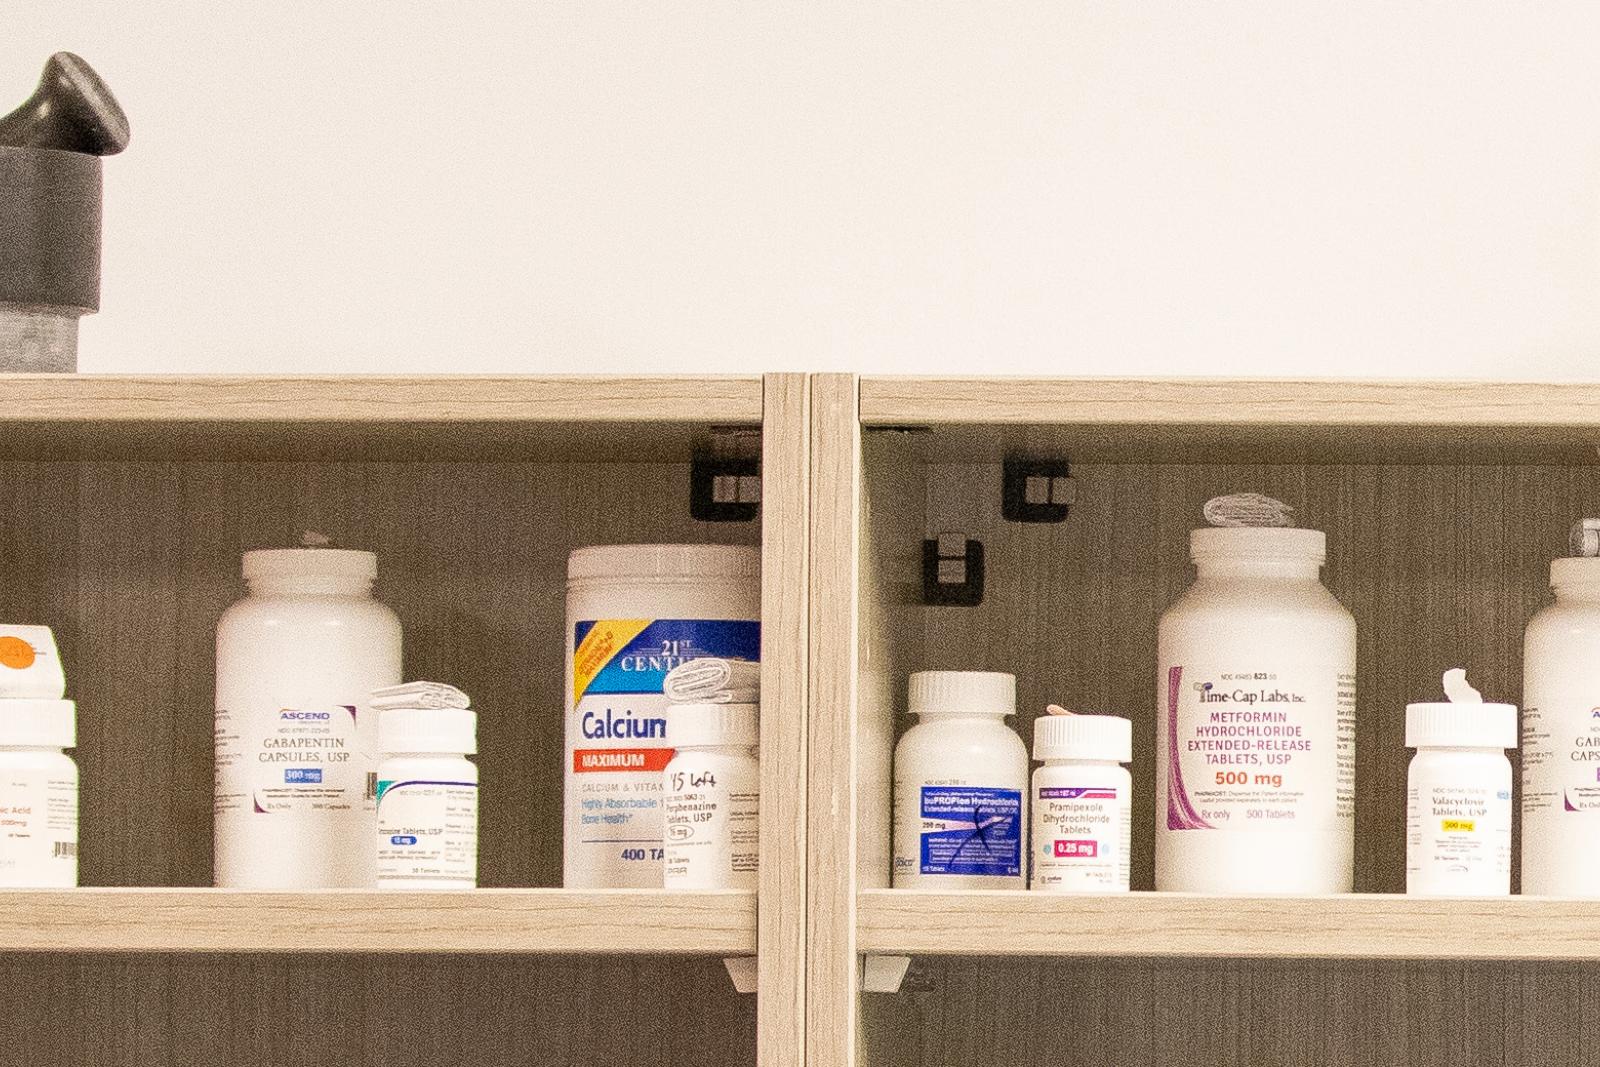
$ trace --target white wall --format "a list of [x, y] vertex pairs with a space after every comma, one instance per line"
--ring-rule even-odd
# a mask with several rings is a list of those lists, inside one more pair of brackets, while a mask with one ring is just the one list
[[136, 131], [128, 154], [108, 161], [104, 312], [84, 324], [82, 366], [93, 371], [560, 371], [854, 368], [911, 372], [1182, 373], [1600, 377], [1600, 6], [1584, 0], [1521, 4], [1029, 0], [1025, 3], [431, 0], [10, 0], [0, 43], [0, 102], [21, 101], [50, 50], [72, 48], [95, 64], [119, 93]]

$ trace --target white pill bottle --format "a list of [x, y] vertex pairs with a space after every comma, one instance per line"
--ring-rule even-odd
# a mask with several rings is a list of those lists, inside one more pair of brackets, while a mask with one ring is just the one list
[[905, 733], [894, 751], [893, 876], [894, 888], [961, 889], [1026, 889], [1027, 794], [1029, 786], [1029, 757], [1021, 738], [1003, 720], [1015, 712], [1015, 676], [993, 672], [928, 671], [912, 674], [909, 685], [909, 711], [921, 721]]
[[65, 699], [31, 698], [23, 699], [0, 699], [0, 809], [6, 816], [0, 823], [0, 888], [73, 888], [78, 882], [78, 831], [79, 775], [74, 761], [62, 749], [75, 745], [75, 704]]
[[664, 888], [756, 890], [759, 876], [759, 706], [752, 703], [674, 705], [666, 712], [676, 752], [664, 771]]
[[1033, 755], [1044, 764], [1034, 771], [1032, 782], [1032, 864], [1030, 890], [1067, 893], [1125, 892], [1130, 889], [1132, 779], [1124, 764], [1131, 760], [1132, 723], [1126, 718], [1097, 715], [1048, 714], [1035, 720]]
[[1574, 558], [1555, 558], [1549, 571], [1556, 602], [1540, 610], [1527, 625], [1524, 646], [1524, 683], [1521, 739], [1522, 761], [1521, 893], [1525, 895], [1600, 897], [1600, 560], [1584, 542], [1588, 519], [1574, 528]]
[[1220, 893], [1338, 893], [1352, 890], [1356, 639], [1355, 620], [1318, 580], [1326, 549], [1324, 532], [1306, 529], [1233, 527], [1194, 530], [1190, 542], [1198, 579], [1162, 618], [1159, 627], [1155, 877], [1157, 890]]
[[249, 595], [226, 610], [217, 629], [217, 697], [215, 731], [214, 880], [218, 887], [261, 889], [370, 888], [375, 882], [375, 818], [376, 722], [368, 703], [371, 691], [401, 681], [401, 627], [393, 611], [371, 597], [378, 566], [373, 553], [327, 548], [248, 551], [242, 564]]
[[1407, 847], [1407, 894], [1462, 896], [1509, 895], [1511, 886], [1512, 821], [1512, 769], [1504, 751], [1517, 745], [1517, 709], [1513, 705], [1498, 703], [1410, 703], [1406, 713], [1406, 745], [1417, 750], [1408, 768]]
[[665, 713], [669, 702], [662, 689], [666, 674], [687, 660], [712, 658], [760, 661], [760, 556], [755, 547], [716, 545], [621, 545], [580, 548], [569, 556], [566, 645], [565, 787], [563, 884], [569, 888], [661, 888], [663, 864], [663, 772], [674, 753]]
[[477, 886], [479, 795], [479, 772], [467, 756], [476, 753], [476, 712], [459, 708], [388, 708], [378, 713], [378, 740], [382, 758], [376, 770], [377, 885], [385, 889], [471, 889]]

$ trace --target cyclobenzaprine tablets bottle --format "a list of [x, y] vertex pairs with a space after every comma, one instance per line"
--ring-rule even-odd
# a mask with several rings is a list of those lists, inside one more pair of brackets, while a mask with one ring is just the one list
[[1159, 624], [1155, 882], [1157, 890], [1220, 893], [1342, 893], [1353, 889], [1356, 626], [1352, 616], [1319, 581], [1327, 543], [1321, 531], [1279, 527], [1229, 527], [1193, 530], [1190, 549], [1198, 577], [1181, 599], [1164, 614]]
[[1015, 712], [1015, 677], [1009, 674], [990, 672], [929, 671], [910, 676], [908, 709], [922, 721], [905, 733], [896, 748], [894, 761], [893, 884], [896, 888], [1005, 889], [1026, 887], [1025, 847], [1029, 761], [1023, 741], [1003, 720]]
[[623, 545], [580, 548], [569, 556], [565, 726], [564, 885], [570, 888], [661, 888], [663, 865], [663, 772], [673, 755], [663, 683], [668, 673], [686, 661], [702, 658], [760, 662], [760, 551], [753, 547], [717, 545]]

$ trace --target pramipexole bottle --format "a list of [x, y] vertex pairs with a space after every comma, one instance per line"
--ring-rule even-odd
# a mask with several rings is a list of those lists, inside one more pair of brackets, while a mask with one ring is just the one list
[[1047, 714], [1035, 720], [1034, 757], [1044, 763], [1032, 774], [1032, 869], [1029, 886], [1033, 890], [1070, 893], [1126, 892], [1130, 887], [1131, 831], [1131, 776], [1123, 765], [1131, 760], [1131, 720], [1113, 716], [1072, 714], [1052, 704]]
[[393, 611], [371, 597], [378, 566], [374, 554], [326, 547], [246, 552], [242, 568], [250, 594], [225, 611], [217, 630], [217, 704], [215, 730], [215, 884], [221, 887], [263, 889], [367, 888], [375, 883], [375, 730], [368, 702], [372, 690], [397, 684], [401, 677], [401, 627]]
[[1540, 610], [1528, 624], [1525, 636], [1521, 750], [1522, 761], [1521, 890], [1524, 895], [1600, 896], [1600, 557], [1600, 519], [1581, 520], [1572, 528], [1572, 557], [1552, 560], [1549, 576], [1556, 602]]
[[1197, 580], [1159, 623], [1155, 880], [1158, 890], [1224, 893], [1340, 893], [1352, 889], [1356, 628], [1353, 618], [1318, 580], [1325, 553], [1325, 533], [1308, 529], [1235, 527], [1198, 529], [1190, 535]]
[[1480, 694], [1465, 682], [1464, 672], [1455, 668], [1444, 675], [1444, 687], [1450, 702], [1410, 703], [1406, 713], [1406, 745], [1417, 750], [1408, 769], [1407, 850], [1407, 893], [1427, 895], [1482, 896], [1510, 894], [1511, 882], [1512, 808], [1512, 769], [1504, 751], [1517, 745], [1516, 706], [1483, 702]]
[[929, 671], [912, 674], [909, 686], [910, 712], [922, 720], [901, 738], [894, 755], [893, 884], [896, 888], [969, 889], [1021, 889], [1026, 887], [1024, 836], [1027, 827], [1028, 753], [1021, 739], [1003, 720], [1015, 712], [1015, 676], [990, 672]]

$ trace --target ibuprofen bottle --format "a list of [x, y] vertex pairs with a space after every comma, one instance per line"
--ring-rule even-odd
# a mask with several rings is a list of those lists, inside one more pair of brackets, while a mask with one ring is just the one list
[[1015, 712], [1015, 679], [1010, 673], [933, 671], [912, 674], [909, 687], [909, 710], [922, 721], [907, 731], [896, 747], [894, 765], [894, 839], [893, 884], [896, 888], [987, 889], [1025, 889], [1024, 843], [1029, 764], [1024, 742], [1003, 720]]
[[476, 712], [461, 708], [388, 708], [378, 712], [378, 738], [382, 759], [377, 768], [377, 883], [383, 889], [471, 889], [477, 886], [479, 769], [465, 757], [476, 752]]
[[1352, 889], [1356, 628], [1353, 618], [1321, 584], [1318, 575], [1325, 556], [1325, 534], [1307, 529], [1233, 527], [1194, 530], [1190, 541], [1198, 579], [1160, 621], [1159, 646], [1155, 880], [1158, 890], [1227, 893], [1340, 893]]
[[366, 888], [374, 884], [376, 730], [368, 703], [372, 690], [397, 684], [401, 678], [401, 628], [394, 612], [371, 597], [377, 562], [372, 553], [325, 548], [249, 551], [242, 566], [250, 594], [227, 610], [218, 626], [215, 750], [215, 883], [221, 887], [263, 889]]
[[759, 737], [758, 704], [675, 704], [665, 712], [676, 749], [664, 772], [664, 887], [671, 889], [756, 889], [759, 871]]
[[1034, 890], [1071, 893], [1126, 892], [1130, 887], [1131, 823], [1131, 776], [1123, 765], [1131, 759], [1131, 721], [1121, 717], [1062, 713], [1052, 706], [1052, 712], [1035, 720], [1034, 757], [1044, 762], [1032, 775], [1032, 869], [1029, 886]]
[[1457, 670], [1446, 674], [1446, 690], [1452, 702], [1412, 703], [1406, 709], [1406, 745], [1417, 750], [1408, 769], [1407, 851], [1407, 892], [1413, 894], [1463, 896], [1508, 895], [1511, 887], [1512, 769], [1504, 751], [1517, 745], [1517, 708], [1510, 704], [1484, 703]]
[[1521, 892], [1525, 895], [1600, 896], [1600, 558], [1596, 558], [1598, 521], [1584, 519], [1573, 528], [1573, 557], [1554, 559], [1549, 573], [1556, 601], [1538, 612], [1527, 625], [1524, 648], [1524, 687], [1521, 740], [1522, 760]]

